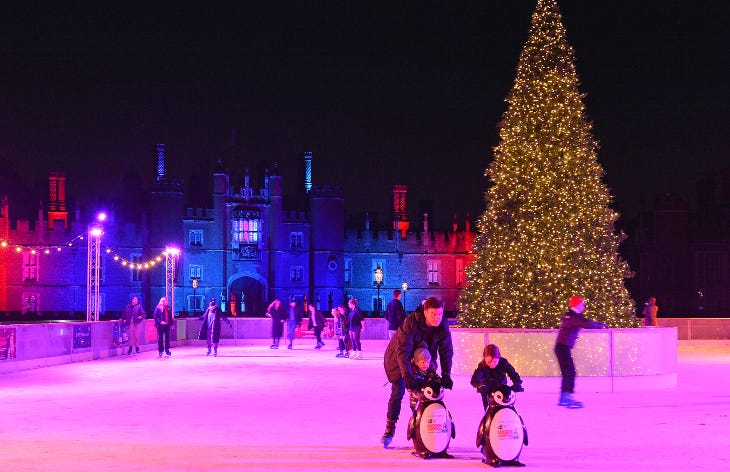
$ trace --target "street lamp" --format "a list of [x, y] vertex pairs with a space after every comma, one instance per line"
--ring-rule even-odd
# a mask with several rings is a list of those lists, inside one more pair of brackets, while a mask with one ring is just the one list
[[193, 297], [193, 317], [196, 317], [197, 302], [196, 293], [196, 289], [198, 288], [199, 278], [197, 277], [192, 277]]
[[383, 270], [378, 266], [375, 270], [375, 279], [377, 286], [377, 315], [380, 316], [381, 310], [380, 293], [380, 289], [383, 279]]
[[401, 286], [402, 293], [403, 297], [403, 306], [405, 312], [406, 300], [406, 293], [408, 289], [408, 283], [404, 281]]

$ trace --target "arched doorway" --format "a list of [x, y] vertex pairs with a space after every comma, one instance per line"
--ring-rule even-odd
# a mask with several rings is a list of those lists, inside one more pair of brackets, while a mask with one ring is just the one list
[[244, 276], [238, 278], [231, 282], [229, 295], [230, 299], [230, 310], [232, 315], [246, 317], [260, 317], [265, 315], [267, 304], [263, 286], [261, 282], [251, 277]]

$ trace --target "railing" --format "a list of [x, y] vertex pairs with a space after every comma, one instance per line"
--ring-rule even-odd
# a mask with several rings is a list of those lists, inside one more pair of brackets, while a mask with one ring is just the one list
[[730, 318], [658, 318], [658, 325], [662, 327], [676, 327], [678, 330], [678, 340], [691, 343], [704, 342], [713, 342], [724, 341], [730, 343]]

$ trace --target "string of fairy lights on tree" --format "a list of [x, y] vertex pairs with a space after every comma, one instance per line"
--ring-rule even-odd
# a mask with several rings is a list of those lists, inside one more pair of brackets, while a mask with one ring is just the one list
[[[65, 250], [76, 248], [86, 244], [86, 237], [82, 234], [62, 244], [50, 244], [46, 245], [15, 243], [9, 242], [4, 240], [0, 242], [0, 250], [8, 250], [18, 254], [28, 253], [42, 255], [50, 255], [60, 253]], [[140, 270], [151, 269], [160, 264], [164, 264], [166, 253], [165, 251], [140, 261], [134, 261], [127, 257], [122, 256], [120, 251], [108, 246], [102, 245], [105, 254], [109, 255], [111, 260], [129, 269]]]
[[597, 159], [597, 144], [592, 135], [592, 126], [586, 116], [572, 49], [568, 43], [556, 0], [538, 0], [532, 19], [528, 39], [520, 55], [514, 84], [506, 99], [508, 106], [499, 127], [499, 143], [494, 149], [494, 158], [486, 172], [492, 183], [485, 195], [486, 210], [478, 221], [478, 235], [473, 244], [474, 260], [466, 269], [467, 283], [460, 296], [460, 325], [468, 327], [556, 328], [570, 296], [577, 293], [587, 300], [587, 316], [616, 327], [636, 326], [634, 306], [623, 281], [632, 274], [627, 263], [619, 257], [618, 246], [625, 236], [613, 227], [619, 215], [609, 207], [612, 200], [609, 190], [602, 180], [603, 170]]

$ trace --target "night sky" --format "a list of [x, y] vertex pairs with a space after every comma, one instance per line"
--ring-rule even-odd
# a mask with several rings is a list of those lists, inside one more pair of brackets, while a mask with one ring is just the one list
[[[154, 146], [160, 141], [167, 145], [168, 176], [196, 183], [190, 176], [220, 161], [235, 172], [249, 167], [254, 175], [261, 161], [278, 162], [291, 192], [302, 151], [314, 152], [314, 183], [344, 185], [349, 214], [371, 210], [383, 224], [388, 219], [392, 184], [408, 184], [410, 221], [420, 227], [421, 209], [432, 206], [432, 226], [447, 227], [454, 213], [480, 215], [487, 181], [483, 174], [497, 142], [497, 126], [506, 106], [504, 100], [513, 82], [518, 57], [527, 36], [534, 0], [444, 2], [346, 1], [333, 2], [234, 2], [177, 6], [108, 6], [99, 1], [86, 9], [68, 9], [67, 2], [44, 2], [45, 6], [27, 6], [25, 1], [0, 4], [0, 167], [0, 194], [10, 193], [11, 217], [35, 217], [38, 199], [44, 198], [48, 170], [68, 172], [70, 200], [95, 201], [138, 187], [126, 177], [131, 170], [140, 175], [139, 188], [144, 188], [156, 173]], [[591, 122], [600, 145], [598, 156], [615, 199], [614, 207], [628, 217], [639, 211], [642, 191], [650, 204], [654, 193], [676, 192], [691, 196], [695, 180], [704, 172], [717, 170], [730, 160], [727, 117], [730, 83], [728, 5], [720, 1], [612, 1], [563, 0], [559, 1]]]

